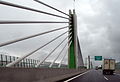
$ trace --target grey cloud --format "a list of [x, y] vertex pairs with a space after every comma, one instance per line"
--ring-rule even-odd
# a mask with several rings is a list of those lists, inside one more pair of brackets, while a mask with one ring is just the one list
[[90, 3], [95, 13], [99, 12], [99, 13], [93, 16], [91, 16], [88, 14], [80, 14], [80, 10], [77, 12], [79, 17], [78, 25], [79, 31], [78, 31], [81, 44], [82, 52], [83, 52], [83, 56], [84, 58], [88, 56], [87, 55], [95, 56], [96, 55], [101, 55], [105, 58], [114, 58], [118, 61], [120, 59], [119, 57], [120, 51], [120, 47], [119, 42], [120, 44], [120, 39], [119, 35], [120, 31], [119, 26], [120, 26], [119, 22], [120, 20], [119, 16], [120, 14], [119, 7], [120, 1], [118, 0], [102, 0], [98, 1], [96, 0], [96, 2], [94, 2]]

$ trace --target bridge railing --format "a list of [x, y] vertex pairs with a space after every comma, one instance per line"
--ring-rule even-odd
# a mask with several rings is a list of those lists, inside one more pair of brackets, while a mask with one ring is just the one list
[[[23, 67], [24, 68], [35, 67], [35, 66], [39, 61], [40, 60], [30, 59], [26, 58], [19, 63], [13, 66], [16, 67]], [[1, 54], [0, 57], [0, 67], [4, 67], [8, 64], [18, 59], [19, 57], [12, 56]]]
[[[9, 41], [1, 43], [0, 42], [0, 47], [2, 47], [16, 43], [26, 40], [37, 37], [43, 35], [51, 33], [56, 31], [63, 30], [64, 28], [65, 32], [61, 33], [58, 34], [60, 35], [56, 35], [56, 37], [52, 39], [48, 42], [37, 48], [26, 54], [25, 54], [22, 56], [16, 59], [13, 60], [15, 61], [11, 61], [6, 63], [6, 67], [14, 67], [15, 65], [19, 65], [20, 62], [22, 64], [23, 61], [23, 64], [26, 59], [27, 61], [27, 57], [28, 57], [39, 51], [41, 49], [52, 43], [59, 38], [66, 35], [67, 33], [67, 36], [59, 43], [57, 43], [57, 46], [42, 60], [37, 61], [33, 67], [40, 67], [40, 65], [44, 63], [47, 59], [49, 57], [55, 52], [58, 48], [59, 47], [64, 43], [66, 43], [62, 49], [58, 51], [60, 51], [60, 52], [56, 54], [58, 54], [50, 64], [49, 67], [52, 67], [53, 65], [57, 60], [60, 56], [63, 51], [66, 50], [66, 52], [64, 56], [62, 57], [60, 62], [59, 63], [58, 67], [60, 67], [62, 65], [62, 61], [63, 61], [67, 53], [72, 41], [71, 42], [72, 36], [71, 38], [72, 33], [71, 30], [73, 30], [69, 27], [71, 27], [70, 23], [72, 22], [71, 20], [71, 16], [68, 14], [60, 10], [45, 3], [38, 0], [32, 0], [34, 1], [45, 6], [50, 8], [65, 15], [66, 16], [63, 16], [47, 12], [32, 8], [31, 8], [24, 6], [8, 2], [4, 1], [1, 0], [0, 3], [0, 5], [3, 5], [11, 7], [25, 10], [35, 12], [39, 14], [44, 14], [50, 16], [59, 17], [57, 18], [65, 19], [65, 21], [48, 21], [50, 20], [46, 21], [22, 21], [18, 20], [12, 21], [4, 20], [0, 20], [0, 25], [16, 24], [67, 24], [66, 26], [62, 27], [61, 27], [47, 31], [40, 33], [39, 33], [32, 35], [24, 37]], [[29, 59], [28, 59], [29, 61], [31, 60]]]

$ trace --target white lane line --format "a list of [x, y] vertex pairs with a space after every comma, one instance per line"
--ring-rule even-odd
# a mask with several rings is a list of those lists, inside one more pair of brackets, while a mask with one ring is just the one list
[[108, 78], [104, 76], [104, 79], [108, 80]]
[[63, 82], [68, 82], [72, 80], [85, 74], [89, 72], [88, 70], [87, 72], [85, 72], [81, 74], [69, 79]]

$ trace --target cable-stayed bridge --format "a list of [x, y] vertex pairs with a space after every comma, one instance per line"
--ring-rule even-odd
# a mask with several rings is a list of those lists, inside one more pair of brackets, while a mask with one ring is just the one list
[[[0, 79], [1, 82], [40, 82], [45, 80], [46, 78], [46, 81], [59, 81], [66, 78], [70, 77], [83, 72], [87, 70], [82, 67], [84, 67], [81, 50], [78, 36], [77, 31], [77, 16], [75, 12], [75, 10], [70, 10], [66, 13], [56, 8], [38, 0], [32, 0], [35, 2], [45, 6], [54, 10], [64, 15], [64, 16], [58, 15], [60, 14], [55, 14], [53, 13], [40, 10], [37, 9], [24, 6], [10, 2], [3, 1], [1, 0], [0, 3], [0, 5], [4, 5], [5, 6], [14, 8], [28, 11], [34, 12], [38, 14], [43, 14], [48, 16], [52, 16], [58, 18], [60, 18], [65, 21], [55, 21], [57, 20], [52, 21], [48, 20], [49, 21], [41, 21], [43, 20], [38, 21], [34, 21], [28, 20], [30, 21], [22, 20], [24, 21], [18, 20], [11, 21], [9, 20], [0, 20], [0, 24], [2, 28], [2, 25], [16, 25], [25, 24], [23, 25], [30, 24], [44, 24], [42, 25], [49, 24], [66, 24], [66, 26], [61, 27], [57, 27], [54, 29], [43, 32], [38, 33], [31, 35], [23, 37], [8, 41], [0, 43], [0, 47], [3, 47], [14, 44], [14, 45], [18, 43], [32, 38], [32, 39], [37, 38], [40, 36], [45, 35], [48, 37], [47, 34], [53, 33], [62, 30], [66, 30], [64, 31], [54, 35], [55, 37], [43, 44], [37, 48], [32, 50], [28, 53], [25, 54], [20, 57], [14, 57], [1, 54], [0, 57], [1, 57], [0, 67], [1, 65], [0, 72], [1, 72]], [[47, 46], [51, 44], [52, 43], [53, 43], [57, 44], [55, 48], [54, 48], [41, 60], [29, 59], [28, 57], [39, 51]], [[53, 57], [51, 62], [46, 62], [47, 60], [55, 51], [59, 51], [59, 52], [54, 58]], [[65, 57], [68, 57], [68, 63], [67, 65], [63, 64], [63, 62], [65, 59]], [[57, 43], [55, 41], [63, 36], [66, 38], [61, 39], [61, 41]], [[64, 42], [64, 46], [62, 46], [62, 49], [57, 49], [63, 45], [63, 44]], [[59, 63], [58, 64], [57, 60], [60, 59]], [[62, 56], [62, 57], [59, 56], [63, 55]], [[62, 53], [65, 52], [64, 54]]]

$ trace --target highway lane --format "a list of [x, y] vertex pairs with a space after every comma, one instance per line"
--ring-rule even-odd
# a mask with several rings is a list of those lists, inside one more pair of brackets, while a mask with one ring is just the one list
[[104, 75], [102, 74], [102, 70], [93, 70], [95, 69], [91, 70], [85, 73], [79, 75], [71, 78], [63, 82], [120, 82], [120, 74], [108, 75]]

